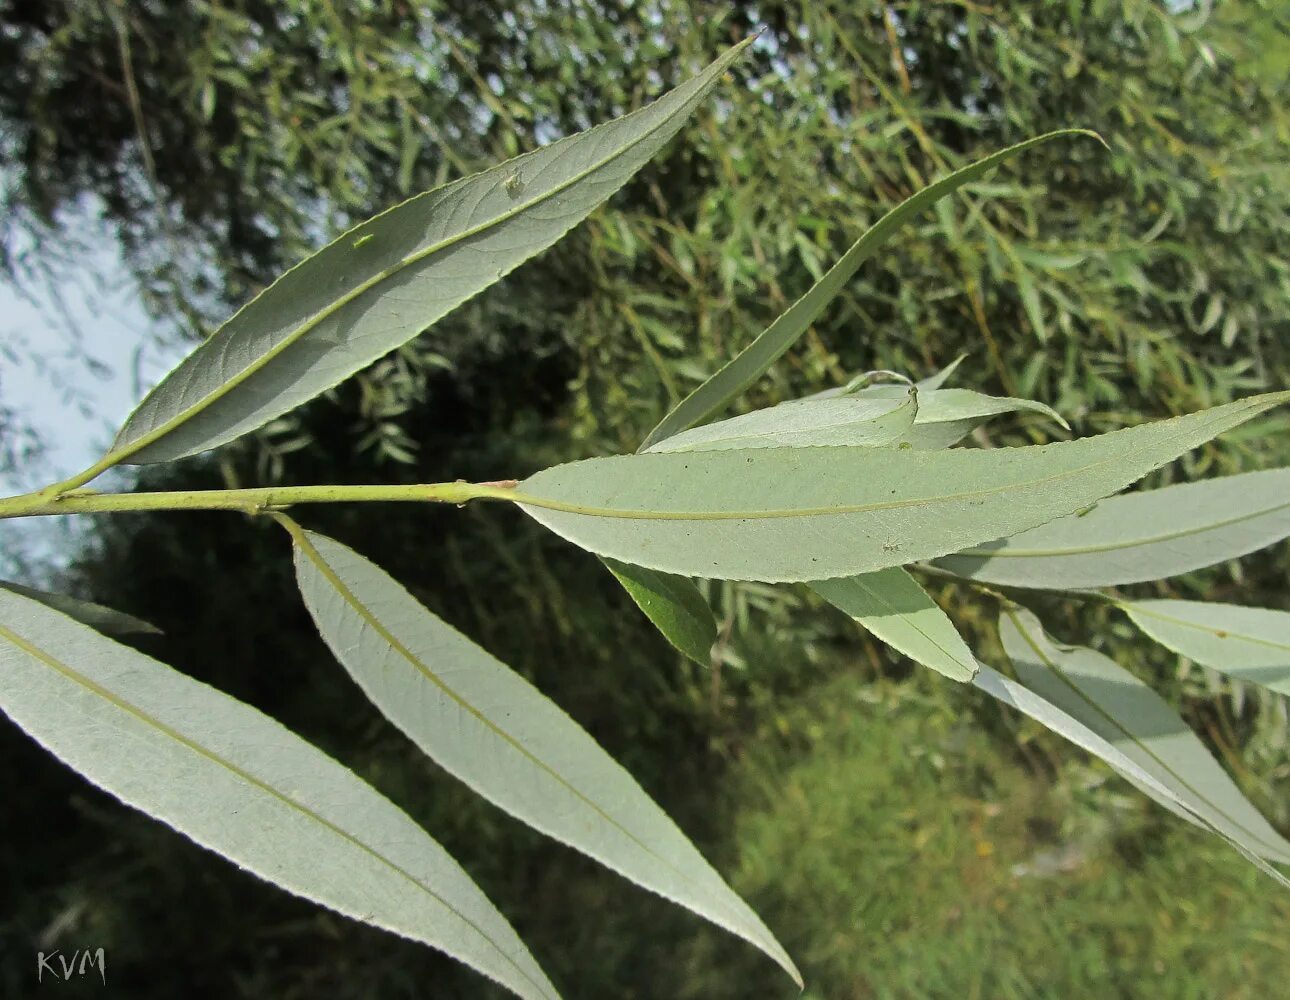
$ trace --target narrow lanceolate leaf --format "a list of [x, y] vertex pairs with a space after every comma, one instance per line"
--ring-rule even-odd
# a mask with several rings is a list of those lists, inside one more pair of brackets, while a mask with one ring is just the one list
[[10, 582], [0, 581], [0, 588], [34, 600], [60, 611], [72, 618], [102, 632], [110, 634], [161, 634], [161, 630], [149, 622], [102, 605], [57, 593], [45, 591]]
[[100, 634], [41, 604], [7, 592], [0, 592], [0, 708], [44, 747], [95, 784], [270, 882], [346, 915], [439, 948], [526, 998], [555, 998], [557, 994], [514, 931], [460, 867], [405, 814], [352, 773], [262, 713]]
[[1069, 425], [1058, 413], [1044, 403], [1032, 400], [1010, 397], [995, 397], [965, 389], [942, 389], [922, 392], [921, 396], [922, 404], [917, 422], [923, 424], [946, 423], [969, 419], [982, 419], [1002, 414], [1017, 412], [1031, 412], [1043, 415], [1069, 431]]
[[1203, 823], [1252, 854], [1273, 861], [1290, 864], [1290, 845], [1258, 812], [1177, 713], [1147, 685], [1100, 653], [1084, 647], [1058, 647], [1045, 634], [1037, 618], [1027, 610], [1006, 610], [999, 625], [1003, 646], [1024, 686], [1089, 727], [1172, 793], [1172, 797]]
[[673, 136], [747, 44], [731, 48], [702, 73], [640, 111], [416, 197], [358, 226], [289, 272], [240, 311], [161, 382], [127, 420], [104, 462], [150, 463], [186, 456], [226, 443], [319, 394], [420, 333], [445, 314], [555, 242], [621, 186]]
[[796, 400], [685, 431], [662, 441], [648, 450], [650, 454], [815, 445], [879, 446], [894, 443], [912, 426], [919, 409], [917, 391], [901, 388], [896, 396], [869, 399], [853, 396], [814, 400]]
[[605, 558], [604, 563], [632, 599], [667, 640], [679, 651], [701, 665], [708, 666], [711, 662], [711, 649], [716, 640], [717, 626], [710, 607], [693, 582], [689, 579]]
[[765, 581], [805, 581], [848, 576], [943, 555], [989, 539], [1012, 534], [1086, 507], [1209, 439], [1290, 398], [1290, 392], [1258, 396], [1205, 411], [1074, 441], [1020, 448], [925, 451], [861, 447], [770, 448], [598, 458], [551, 468], [529, 478], [509, 495], [534, 518], [581, 547], [612, 558], [686, 576]]
[[1290, 612], [1217, 603], [1163, 599], [1123, 602], [1119, 605], [1145, 633], [1168, 648], [1199, 663], [1239, 680], [1259, 684], [1285, 695], [1290, 695]]
[[1285, 887], [1290, 889], [1290, 880], [1261, 857], [1210, 823], [1205, 817], [1211, 811], [1203, 800], [1175, 785], [1163, 783], [1155, 769], [1144, 767], [1086, 722], [1089, 713], [1081, 707], [1078, 715], [1070, 714], [1032, 690], [986, 666], [982, 665], [972, 684], [1003, 703], [1025, 714], [1103, 761], [1154, 800], [1185, 820], [1219, 835], [1250, 861]]
[[1091, 588], [1161, 579], [1238, 557], [1290, 536], [1290, 468], [1243, 474], [1112, 497], [1089, 509], [1010, 537], [968, 549], [938, 561], [938, 565], [957, 574], [990, 583], [1046, 589]]
[[[1070, 431], [1069, 425], [1056, 410], [1035, 400], [1017, 399], [1012, 396], [991, 396], [962, 388], [928, 388], [921, 381], [916, 387], [918, 398], [918, 409], [914, 425], [896, 439], [881, 444], [907, 444], [916, 448], [932, 450], [955, 445], [990, 418], [1005, 413], [1029, 412], [1041, 414]], [[820, 392], [801, 401], [835, 401], [841, 399], [865, 400], [872, 404], [899, 399], [907, 392], [901, 386], [868, 386], [850, 395], [843, 387]], [[672, 438], [667, 443], [650, 449], [652, 453], [666, 449]], [[700, 427], [684, 433], [690, 435], [707, 428]]]
[[970, 681], [978, 669], [977, 662], [950, 620], [925, 591], [902, 567], [893, 567], [873, 573], [813, 582], [809, 586], [826, 600], [854, 618], [860, 625], [900, 653], [957, 681]]
[[[1033, 412], [1049, 418], [1068, 431], [1070, 427], [1059, 414], [1042, 402], [1012, 397], [995, 397], [965, 389], [936, 389], [928, 391], [920, 391], [920, 410], [913, 427], [900, 438], [898, 443], [907, 442], [916, 448], [935, 449], [950, 447], [991, 417], [1014, 412]], [[885, 386], [878, 389], [878, 394], [887, 395], [893, 390]]]
[[1020, 152], [1057, 137], [1096, 134], [1082, 130], [1063, 130], [1046, 134], [1002, 150], [945, 177], [918, 192], [891, 210], [869, 229], [819, 281], [739, 354], [680, 403], [654, 428], [641, 446], [644, 450], [672, 435], [703, 422], [722, 410], [761, 376], [780, 357], [784, 354], [851, 279], [863, 263], [877, 253], [892, 235], [916, 214]]
[[792, 961], [756, 915], [728, 887], [669, 818], [582, 728], [524, 679], [428, 611], [381, 569], [334, 540], [304, 530], [283, 519], [295, 542], [297, 576], [303, 598], [328, 646], [381, 711], [438, 763], [484, 797], [539, 830], [583, 852], [639, 884], [685, 906], [756, 945], [801, 983]]

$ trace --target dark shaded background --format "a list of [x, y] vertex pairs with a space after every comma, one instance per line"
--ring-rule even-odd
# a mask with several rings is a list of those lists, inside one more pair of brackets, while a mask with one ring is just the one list
[[[906, 228], [742, 406], [765, 405], [879, 366], [923, 375], [968, 351], [963, 384], [1051, 402], [1082, 435], [1290, 384], [1285, 3], [1034, 2], [615, 3], [611, 2], [9, 0], [0, 4], [0, 102], [8, 275], [19, 281], [18, 235], [54, 261], [78, 236], [58, 223], [59, 208], [93, 193], [115, 225], [159, 331], [198, 339], [274, 275], [347, 225], [424, 188], [639, 106], [760, 25], [764, 38], [675, 143], [575, 233], [364, 374], [269, 429], [216, 455], [144, 472], [147, 488], [507, 478], [570, 458], [631, 449], [668, 406], [778, 315], [879, 214], [945, 169], [1053, 127], [1091, 126], [1109, 141], [1049, 143]], [[1270, 996], [1284, 980], [1286, 902], [1219, 847], [1181, 830], [1055, 740], [896, 660], [801, 592], [720, 583], [709, 589], [726, 634], [711, 672], [678, 660], [597, 564], [509, 510], [312, 510], [302, 518], [378, 561], [438, 613], [538, 683], [640, 780], [800, 957], [814, 996]], [[437, 771], [368, 706], [312, 632], [291, 581], [286, 540], [272, 527], [229, 515], [170, 514], [102, 520], [64, 583], [164, 629], [138, 647], [263, 709], [359, 772], [423, 823], [479, 880], [569, 997], [790, 997], [794, 989], [755, 954], [498, 813]], [[491, 995], [483, 980], [428, 951], [288, 897], [98, 793], [8, 725], [1, 728], [0, 992], [33, 996], [36, 948], [106, 947], [110, 996], [370, 997]], [[1098, 611], [1040, 605], [1057, 633], [1103, 646], [1175, 701], [1282, 830], [1288, 822], [1285, 704], [1187, 670]], [[1288, 608], [1284, 545], [1242, 562], [1140, 590]], [[1198, 453], [1155, 481], [1285, 464], [1285, 416], [1271, 416]], [[990, 602], [949, 588], [938, 595], [980, 649], [994, 651]], [[1039, 443], [1052, 429], [1029, 417], [993, 425], [983, 444]]]

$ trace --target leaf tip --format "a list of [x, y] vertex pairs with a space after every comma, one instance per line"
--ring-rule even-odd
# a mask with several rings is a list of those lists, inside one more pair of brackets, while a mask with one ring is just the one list
[[1100, 133], [1091, 129], [1074, 129], [1073, 133], [1090, 137], [1099, 142], [1108, 152], [1112, 151], [1110, 145]]

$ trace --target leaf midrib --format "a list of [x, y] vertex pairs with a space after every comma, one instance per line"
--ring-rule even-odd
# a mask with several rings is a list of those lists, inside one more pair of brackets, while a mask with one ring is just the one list
[[[919, 634], [956, 665], [967, 667], [969, 673], [968, 682], [979, 672], [979, 664], [973, 659], [970, 665], [966, 664], [954, 653], [948, 649], [934, 636], [923, 628], [914, 618], [915, 612], [910, 613], [897, 611], [891, 603], [875, 588], [866, 583], [861, 576], [849, 578], [867, 594], [893, 615], [900, 617], [911, 629]], [[928, 595], [929, 607], [920, 610], [940, 610]], [[919, 584], [910, 577], [910, 581], [916, 586]], [[859, 616], [850, 615], [859, 622]], [[901, 572], [908, 576], [901, 567]], [[954, 680], [961, 680], [958, 678], [950, 678]], [[884, 640], [889, 645], [894, 645]], [[944, 677], [944, 672], [939, 671]]]
[[1204, 804], [1208, 806], [1252, 840], [1279, 857], [1285, 856], [1285, 850], [1267, 842], [1262, 836], [1254, 833], [1239, 820], [1230, 815], [1178, 773], [1149, 747], [1136, 737], [1098, 703], [1094, 701], [1060, 669], [1056, 665], [1020, 622], [1014, 612], [1009, 609], [1006, 613], [1025, 641], [1040, 659], [1041, 663], [1063, 684], [1082, 701], [1149, 757], [1169, 775]]
[[978, 548], [964, 549], [952, 555], [956, 556], [976, 556], [989, 559], [1010, 558], [1056, 558], [1130, 549], [1198, 535], [1277, 513], [1290, 507], [1290, 501], [1230, 518], [1159, 535], [1125, 541], [1050, 549], [1001, 549], [996, 551]]
[[90, 679], [0, 623], [0, 637], [76, 684], [212, 763], [227, 770], [235, 776], [323, 827], [384, 865], [433, 898], [487, 941], [509, 965], [542, 994], [551, 996], [540, 983], [535, 982], [486, 932], [458, 910], [453, 905], [406, 870], [329, 820], [286, 795], [242, 768]]
[[[261, 371], [267, 365], [335, 313], [390, 277], [430, 256], [491, 228], [503, 225], [517, 215], [540, 205], [629, 153], [670, 123], [678, 112], [673, 110], [642, 134], [582, 171], [527, 201], [521, 199], [501, 214], [407, 256], [396, 264], [384, 269], [316, 313], [245, 368], [194, 403], [143, 435], [111, 451], [104, 462], [118, 463], [149, 446], [198, 414], [206, 410]], [[726, 65], [747, 45], [746, 41], [727, 52]], [[632, 114], [640, 114], [657, 107], [656, 101]], [[566, 138], [573, 139], [590, 135], [594, 129]], [[694, 96], [690, 95], [678, 104], [683, 108]], [[393, 212], [409, 203], [405, 202], [388, 210]], [[490, 171], [500, 171], [508, 164], [501, 164]], [[436, 192], [431, 191], [417, 197], [428, 197]], [[349, 234], [343, 234], [336, 242], [345, 240]], [[631, 114], [618, 121], [627, 121]], [[469, 176], [458, 183], [470, 181]], [[228, 323], [236, 321], [236, 314]]]
[[[983, 489], [862, 504], [842, 504], [826, 507], [792, 508], [740, 511], [670, 511], [636, 510], [581, 505], [532, 495], [518, 490], [506, 491], [504, 498], [520, 504], [538, 508], [596, 517], [636, 520], [685, 520], [689, 521], [742, 520], [824, 516], [896, 509], [987, 497], [1046, 485], [1084, 474], [1105, 465], [1124, 461], [1145, 450], [1144, 446], [1127, 453], [1116, 454], [1040, 478]], [[1246, 411], [1261, 411], [1284, 401], [1290, 396], [1288, 391], [1250, 398]], [[1200, 433], [1209, 425], [1226, 421], [1234, 412], [1230, 409], [1208, 422], [1190, 426], [1187, 430], [1152, 447]], [[665, 454], [641, 455], [625, 456], [632, 459], [665, 458]], [[860, 446], [816, 446], [821, 449], [851, 450]], [[764, 453], [776, 449], [744, 449]]]
[[[426, 678], [478, 721], [527, 759], [652, 858], [671, 871], [684, 884], [691, 878], [668, 859], [658, 854], [563, 777], [560, 773], [534, 754], [517, 739], [494, 722], [452, 688], [388, 629], [366, 606], [339, 576], [298, 527], [288, 528], [299, 548], [333, 588], [367, 625]], [[736, 926], [743, 926], [743, 920], [735, 920]], [[467, 781], [473, 788], [475, 783]]]
[[[1259, 645], [1290, 654], [1290, 644], [1248, 635], [1231, 628], [1219, 628], [1176, 617], [1148, 608], [1140, 603], [1125, 601], [1121, 606], [1138, 614], [1210, 634], [1219, 640], [1234, 639], [1254, 645]], [[1241, 610], [1261, 610], [1263, 609], [1243, 608]]]

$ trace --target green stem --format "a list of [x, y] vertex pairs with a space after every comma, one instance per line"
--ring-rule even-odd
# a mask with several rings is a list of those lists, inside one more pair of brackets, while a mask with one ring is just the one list
[[457, 482], [419, 485], [300, 486], [182, 492], [100, 493], [89, 491], [60, 492], [63, 484], [33, 493], [0, 500], [0, 519], [33, 516], [173, 510], [231, 510], [254, 514], [301, 504], [353, 502], [420, 502], [461, 504], [474, 499], [510, 500], [517, 496], [514, 490], [498, 485]]
[[[7, 510], [9, 506], [21, 501], [40, 499], [46, 501], [51, 501], [86, 484], [117, 464], [118, 456], [108, 455], [83, 471], [68, 479], [18, 497], [6, 498], [0, 501], [0, 510]], [[0, 516], [15, 516], [1, 513]]]

